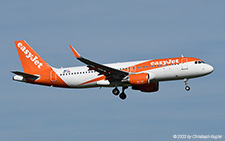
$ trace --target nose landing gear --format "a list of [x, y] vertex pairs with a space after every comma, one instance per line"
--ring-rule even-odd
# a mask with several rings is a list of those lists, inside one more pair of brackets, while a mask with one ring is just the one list
[[185, 88], [186, 91], [189, 91], [190, 89], [189, 85], [188, 87], [187, 85]]
[[190, 90], [190, 87], [188, 85], [188, 79], [186, 78], [184, 79], [185, 85], [185, 90], [188, 91]]
[[[120, 99], [125, 100], [127, 96], [124, 91], [126, 91], [124, 90], [128, 88], [128, 86], [124, 86], [123, 85], [122, 90], [121, 94], [117, 87], [115, 87], [112, 91], [113, 94], [117, 96], [118, 94], [120, 98]], [[120, 94], [119, 95], [119, 93], [120, 93]]]

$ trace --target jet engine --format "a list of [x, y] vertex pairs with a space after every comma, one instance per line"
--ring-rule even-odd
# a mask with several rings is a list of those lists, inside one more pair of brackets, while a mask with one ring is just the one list
[[141, 85], [150, 84], [150, 80], [151, 81], [155, 79], [155, 75], [152, 73], [140, 73], [138, 74], [131, 74], [127, 76], [127, 77], [122, 80], [122, 82], [131, 84], [132, 85]]
[[148, 73], [141, 73], [139, 74], [133, 74], [129, 75], [128, 80], [129, 81], [131, 85], [138, 85], [149, 84], [150, 82], [150, 78]]
[[159, 82], [151, 82], [150, 84], [138, 85], [133, 85], [132, 88], [134, 90], [140, 90], [142, 92], [155, 92], [159, 90]]

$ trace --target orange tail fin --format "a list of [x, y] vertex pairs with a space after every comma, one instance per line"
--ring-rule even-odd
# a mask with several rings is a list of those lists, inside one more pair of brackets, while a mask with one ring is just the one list
[[26, 41], [22, 40], [20, 41], [15, 41], [16, 47], [21, 61], [24, 72], [30, 74], [39, 74], [39, 75], [46, 70], [52, 69], [51, 68], [37, 53], [30, 47]]
[[47, 64], [32, 48], [28, 45], [26, 41], [22, 40], [20, 41], [15, 41], [16, 46], [22, 65], [24, 72], [13, 71], [13, 73], [17, 74], [14, 78], [14, 80], [16, 80], [24, 82], [33, 83], [43, 85], [61, 87], [68, 87], [68, 86], [55, 72], [52, 67]]

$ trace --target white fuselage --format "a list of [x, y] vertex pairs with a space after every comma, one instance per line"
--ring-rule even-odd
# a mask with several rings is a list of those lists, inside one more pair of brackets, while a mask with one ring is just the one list
[[[138, 72], [139, 73], [149, 73], [151, 77], [155, 77], [150, 81], [166, 81], [173, 80], [186, 79], [198, 77], [206, 75], [212, 72], [213, 71], [213, 67], [209, 65], [204, 63], [196, 64], [195, 61], [191, 61], [193, 62], [179, 63], [181, 64], [163, 66], [154, 68], [154, 65], [151, 69]], [[98, 75], [99, 73], [93, 70], [89, 70], [89, 68], [85, 66], [81, 67], [77, 67], [59, 68], [61, 69], [53, 68], [53, 69], [56, 73], [69, 87], [74, 88], [100, 87], [98, 86], [105, 87], [113, 87], [116, 85], [111, 83], [107, 80], [101, 79], [103, 80], [97, 79], [105, 75]], [[132, 62], [117, 63], [109, 64], [103, 64], [106, 66], [120, 70], [122, 70], [131, 66], [134, 66], [141, 63], [145, 62], [147, 61], [136, 61]], [[123, 70], [128, 72], [132, 73], [131, 74], [135, 72], [131, 72], [127, 69], [128, 70]], [[135, 71], [136, 69], [135, 73], [137, 73], [138, 69], [136, 66]], [[117, 84], [119, 86], [123, 84]]]

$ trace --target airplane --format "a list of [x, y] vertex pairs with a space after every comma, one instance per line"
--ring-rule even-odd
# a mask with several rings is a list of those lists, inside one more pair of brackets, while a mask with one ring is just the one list
[[[124, 91], [130, 86], [133, 90], [138, 90], [142, 92], [155, 92], [159, 90], [159, 82], [164, 81], [180, 80], [184, 80], [185, 84], [185, 89], [189, 92], [188, 80], [190, 79], [207, 75], [213, 72], [214, 68], [200, 59], [191, 57], [184, 57], [184, 56], [173, 58], [158, 59], [138, 61], [116, 63], [106, 64], [101, 64], [90, 60], [81, 56], [71, 45], [69, 46], [73, 53], [76, 58], [77, 59], [87, 65], [85, 66], [74, 67], [60, 68], [55, 68], [46, 63], [31, 47], [27, 42], [23, 40], [18, 40], [20, 41], [15, 41], [15, 43], [24, 72], [18, 71], [10, 71], [15, 74], [12, 79], [16, 81], [42, 85], [54, 87], [71, 88], [80, 88], [103, 87], [113, 87], [112, 93], [117, 97], [119, 94], [120, 99], [124, 100], [127, 96]], [[122, 87], [122, 92], [118, 89], [118, 87]]]

